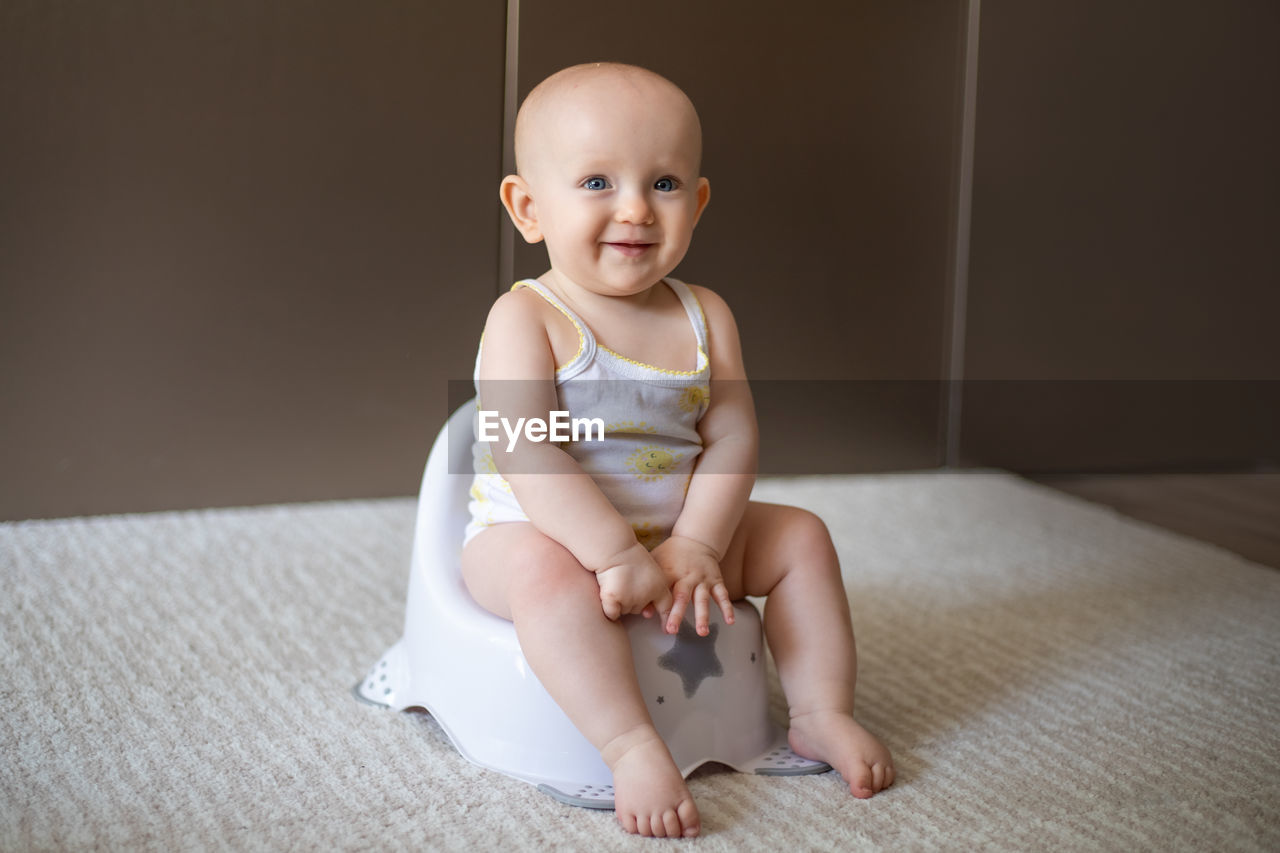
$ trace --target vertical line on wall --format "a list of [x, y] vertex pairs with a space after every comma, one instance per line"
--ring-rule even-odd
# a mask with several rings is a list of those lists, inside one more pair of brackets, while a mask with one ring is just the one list
[[[508, 0], [506, 20], [502, 121], [502, 176], [515, 172], [514, 128], [518, 102], [518, 57], [520, 0]], [[500, 214], [498, 244], [498, 280], [495, 284], [495, 297], [505, 291], [514, 280], [514, 230], [504, 212]]]
[[958, 180], [954, 218], [954, 245], [952, 255], [947, 363], [944, 406], [945, 430], [944, 462], [947, 467], [959, 465], [965, 359], [969, 260], [970, 254], [979, 36], [980, 0], [968, 0], [963, 59], [961, 107], [961, 126], [958, 157]]

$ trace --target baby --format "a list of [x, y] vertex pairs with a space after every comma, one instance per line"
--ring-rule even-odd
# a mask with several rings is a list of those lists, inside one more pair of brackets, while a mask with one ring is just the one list
[[546, 243], [551, 269], [498, 298], [488, 316], [476, 367], [481, 405], [511, 423], [560, 411], [607, 421], [605, 441], [561, 443], [514, 438], [480, 446], [462, 567], [465, 583], [479, 605], [513, 622], [524, 654], [539, 680], [613, 771], [617, 820], [631, 833], [663, 837], [695, 837], [701, 826], [692, 796], [645, 709], [621, 615], [657, 616], [672, 634], [691, 610], [696, 632], [706, 636], [713, 605], [732, 624], [734, 598], [768, 596], [764, 627], [790, 709], [789, 745], [797, 754], [832, 764], [856, 796], [866, 798], [894, 783], [894, 767], [888, 750], [852, 718], [856, 659], [849, 609], [834, 548], [823, 522], [804, 510], [749, 501], [756, 466], [757, 428], [734, 317], [716, 293], [666, 278], [684, 256], [711, 191], [700, 171], [701, 128], [693, 105], [679, 88], [654, 72], [620, 64], [590, 64], [563, 69], [538, 85], [520, 107], [514, 135], [518, 173], [502, 180], [500, 199], [525, 241]]

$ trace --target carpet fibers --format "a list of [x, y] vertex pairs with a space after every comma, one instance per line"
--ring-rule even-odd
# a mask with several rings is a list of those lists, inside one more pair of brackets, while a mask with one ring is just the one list
[[893, 751], [899, 772], [896, 787], [866, 802], [850, 799], [838, 775], [767, 779], [704, 766], [689, 781], [703, 816], [704, 836], [690, 843], [626, 837], [610, 814], [562, 806], [524, 783], [472, 766], [459, 756], [429, 714], [384, 711], [355, 702], [348, 689], [400, 633], [414, 506], [405, 499], [0, 524], [0, 850], [405, 849], [432, 850], [813, 850], [1280, 850], [1280, 573], [996, 471], [770, 480], [757, 485], [757, 498], [811, 507], [828, 520], [841, 556], [860, 646], [859, 716]]

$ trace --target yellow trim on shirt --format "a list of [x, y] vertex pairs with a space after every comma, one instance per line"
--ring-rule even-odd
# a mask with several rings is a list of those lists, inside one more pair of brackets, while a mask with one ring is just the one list
[[[597, 350], [601, 350], [620, 360], [645, 369], [668, 375], [681, 376], [696, 376], [704, 371], [704, 366], [694, 370], [676, 370], [659, 367], [624, 356], [602, 345], [597, 342]], [[701, 347], [697, 347], [697, 354], [708, 361], [708, 357]]]

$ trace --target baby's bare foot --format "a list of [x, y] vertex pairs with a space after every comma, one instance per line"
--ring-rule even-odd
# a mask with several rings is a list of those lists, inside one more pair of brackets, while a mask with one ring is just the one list
[[891, 754], [879, 741], [848, 714], [841, 711], [814, 711], [794, 715], [790, 721], [789, 744], [796, 753], [810, 759], [824, 761], [838, 771], [847, 783], [854, 797], [868, 798], [893, 784], [895, 774]]
[[643, 725], [627, 732], [611, 741], [602, 751], [602, 756], [613, 773], [616, 819], [629, 833], [660, 837], [693, 837], [700, 832], [699, 815], [691, 795], [660, 736], [651, 725]]

